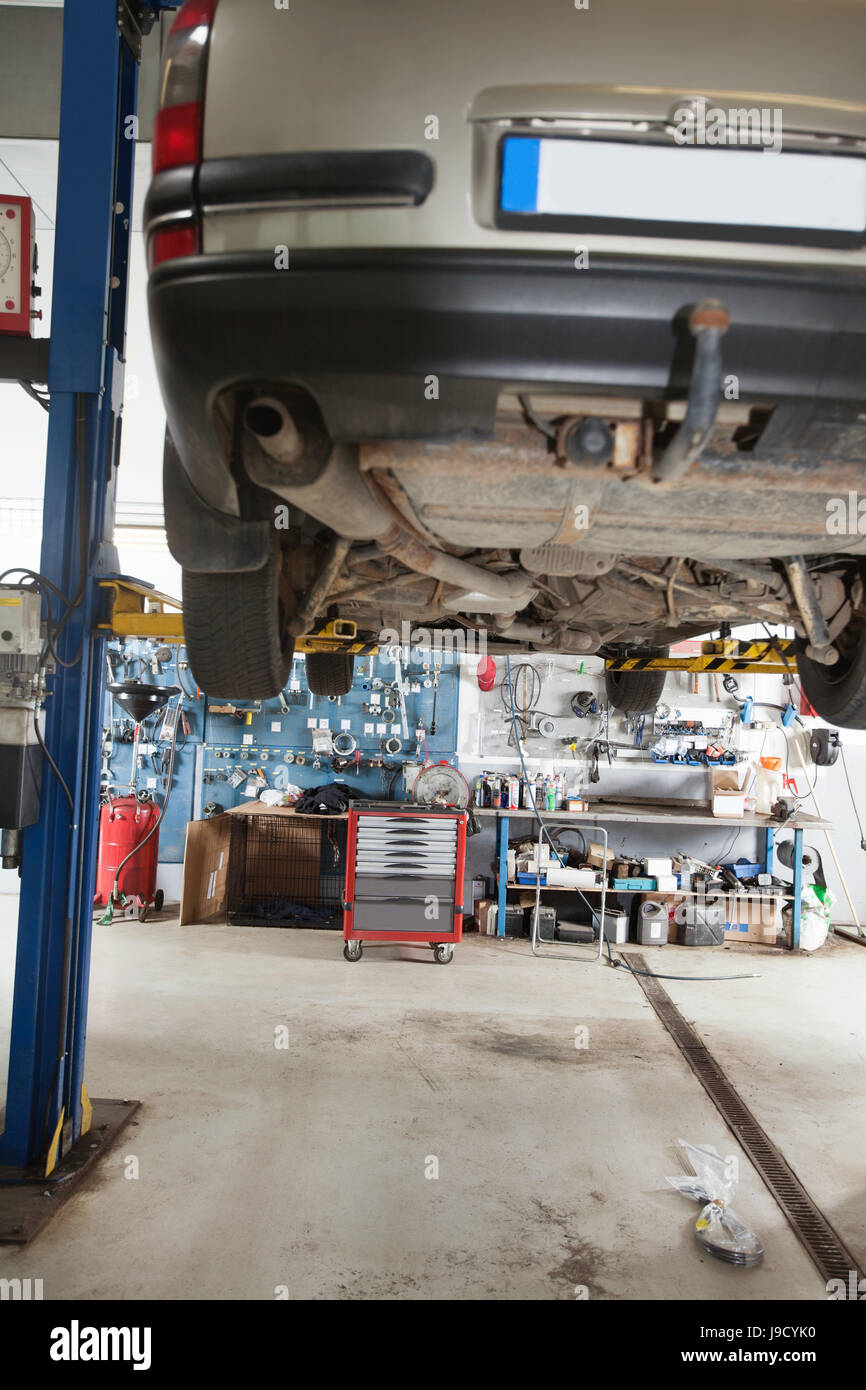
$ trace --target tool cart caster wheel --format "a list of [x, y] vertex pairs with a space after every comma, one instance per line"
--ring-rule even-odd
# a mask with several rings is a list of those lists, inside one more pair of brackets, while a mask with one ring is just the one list
[[138, 908], [137, 916], [139, 921], [143, 923], [147, 920], [149, 905], [148, 903], [141, 903]]
[[344, 957], [349, 961], [356, 961], [360, 959], [362, 955], [362, 944], [359, 942], [345, 942], [343, 950]]
[[160, 889], [156, 891], [153, 903], [154, 910], [158, 913], [162, 911], [164, 903], [164, 895], [163, 890]]
[[433, 948], [436, 962], [443, 965], [451, 962], [453, 955], [453, 945], [447, 944], [436, 944]]

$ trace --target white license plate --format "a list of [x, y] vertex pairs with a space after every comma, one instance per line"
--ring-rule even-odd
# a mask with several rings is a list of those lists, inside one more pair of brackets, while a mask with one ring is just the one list
[[780, 232], [779, 240], [795, 239], [800, 232], [820, 242], [821, 234], [860, 241], [866, 232], [866, 160], [860, 157], [790, 152], [646, 144], [554, 137], [507, 136], [503, 143], [500, 206], [500, 221], [510, 226], [525, 218], [528, 227], [548, 218], [579, 223], [646, 224], [651, 233], [654, 224], [727, 229], [755, 229], [764, 234]]

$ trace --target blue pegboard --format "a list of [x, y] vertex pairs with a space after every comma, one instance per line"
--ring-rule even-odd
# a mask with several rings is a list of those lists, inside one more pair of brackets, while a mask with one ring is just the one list
[[[159, 832], [160, 840], [159, 858], [161, 862], [180, 863], [184, 856], [186, 825], [197, 813], [197, 765], [204, 734], [205, 720], [204, 701], [196, 700], [188, 672], [178, 671], [178, 661], [185, 663], [185, 650], [171, 647], [171, 660], [160, 665], [157, 672], [152, 667], [153, 652], [162, 645], [131, 641], [125, 645], [111, 644], [110, 650], [116, 679], [140, 679], [151, 684], [181, 686], [192, 698], [184, 698], [183, 710], [189, 725], [189, 734], [179, 732], [169, 806]], [[118, 741], [115, 736], [108, 761], [103, 758], [103, 771], [110, 775], [113, 794], [128, 794], [131, 777], [132, 743]], [[144, 756], [135, 779], [136, 790], [150, 790], [159, 805], [163, 803], [166, 781], [149, 756]], [[104, 726], [115, 734], [120, 727], [131, 727], [128, 717], [111, 696], [106, 695]], [[142, 743], [152, 742], [156, 736], [162, 716], [158, 714], [147, 721], [142, 737]]]
[[[179, 736], [171, 798], [160, 836], [160, 861], [169, 863], [183, 861], [186, 823], [200, 815], [202, 807], [213, 801], [225, 810], [249, 800], [244, 791], [255, 768], [264, 772], [268, 785], [282, 791], [289, 783], [305, 788], [340, 779], [369, 797], [405, 800], [403, 765], [416, 762], [416, 729], [420, 720], [425, 730], [420, 742], [420, 761], [453, 758], [457, 737], [459, 670], [456, 662], [443, 661], [434, 693], [434, 654], [413, 649], [403, 670], [408, 736], [405, 740], [399, 709], [386, 718], [387, 691], [396, 677], [395, 668], [381, 656], [356, 657], [354, 689], [338, 700], [314, 696], [307, 690], [303, 657], [296, 657], [284, 696], [287, 711], [278, 698], [257, 703], [224, 700], [198, 693], [186, 664], [185, 648], [172, 648], [172, 657], [155, 673], [150, 666], [155, 644], [132, 642], [112, 648], [115, 663], [121, 650], [127, 655], [127, 669], [116, 672], [158, 684], [180, 685], [185, 693], [183, 707], [191, 728], [185, 739]], [[316, 768], [312, 722], [320, 729], [352, 733], [363, 758], [383, 758], [389, 767], [334, 770], [327, 755]], [[126, 790], [130, 777], [131, 744], [115, 742], [109, 768], [118, 789]], [[165, 784], [147, 758], [137, 777], [138, 789], [149, 788], [161, 803]], [[125, 717], [109, 696], [105, 724]], [[384, 747], [386, 739], [399, 737], [404, 745], [399, 753], [388, 753]], [[231, 787], [227, 779], [236, 768], [246, 774], [239, 787]], [[436, 693], [436, 735], [430, 735]], [[232, 704], [238, 713], [219, 712]]]

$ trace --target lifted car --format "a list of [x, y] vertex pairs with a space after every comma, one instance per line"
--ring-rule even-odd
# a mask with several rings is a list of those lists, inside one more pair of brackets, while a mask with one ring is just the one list
[[[617, 0], [582, 11], [557, 1], [378, 0], [370, 6], [335, 0], [288, 11], [231, 0], [188, 0], [167, 41], [146, 214], [152, 339], [168, 417], [164, 495], [169, 547], [183, 567], [184, 620], [192, 669], [203, 688], [236, 697], [270, 697], [285, 685], [295, 639], [338, 616], [370, 635], [405, 624], [486, 634], [488, 649], [609, 654], [651, 650], [734, 623], [793, 626], [802, 688], [819, 714], [835, 723], [866, 728], [866, 539], [845, 502], [866, 479], [866, 107], [861, 90], [866, 8], [837, 1], [799, 9], [794, 27], [784, 0], [731, 0], [720, 22], [713, 7]], [[329, 652], [308, 663], [311, 689], [340, 694], [351, 684], [351, 655]], [[626, 672], [614, 682], [623, 708], [651, 702], [650, 681]]]

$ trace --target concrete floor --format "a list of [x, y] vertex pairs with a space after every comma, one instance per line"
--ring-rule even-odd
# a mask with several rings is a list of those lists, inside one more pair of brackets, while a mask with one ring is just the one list
[[[295, 1299], [572, 1299], [579, 1285], [599, 1299], [824, 1299], [824, 1285], [744, 1155], [738, 1211], [760, 1234], [767, 1252], [762, 1267], [745, 1272], [702, 1257], [691, 1231], [697, 1208], [666, 1185], [664, 1175], [679, 1172], [676, 1139], [713, 1143], [726, 1155], [740, 1150], [629, 975], [609, 968], [531, 959], [526, 943], [469, 937], [444, 969], [425, 951], [369, 947], [360, 964], [345, 963], [336, 934], [213, 926], [181, 929], [167, 920], [95, 928], [87, 1077], [91, 1095], [142, 1098], [140, 1115], [91, 1181], [26, 1251], [0, 1250], [0, 1276], [43, 1278], [45, 1298], [272, 1299], [280, 1285]], [[866, 1260], [865, 1115], [859, 1100], [866, 1049], [866, 950], [836, 941], [813, 957], [667, 947], [646, 952], [654, 969], [691, 974], [761, 971], [760, 980], [667, 985], [860, 1261]], [[7, 1032], [16, 904], [0, 897], [1, 1020]], [[590, 1029], [587, 1049], [573, 1046], [577, 1026]], [[288, 1050], [273, 1046], [279, 1025], [289, 1029]], [[139, 1178], [125, 1178], [125, 1158], [138, 1158]], [[432, 1156], [438, 1160], [438, 1179], [424, 1177]]]

